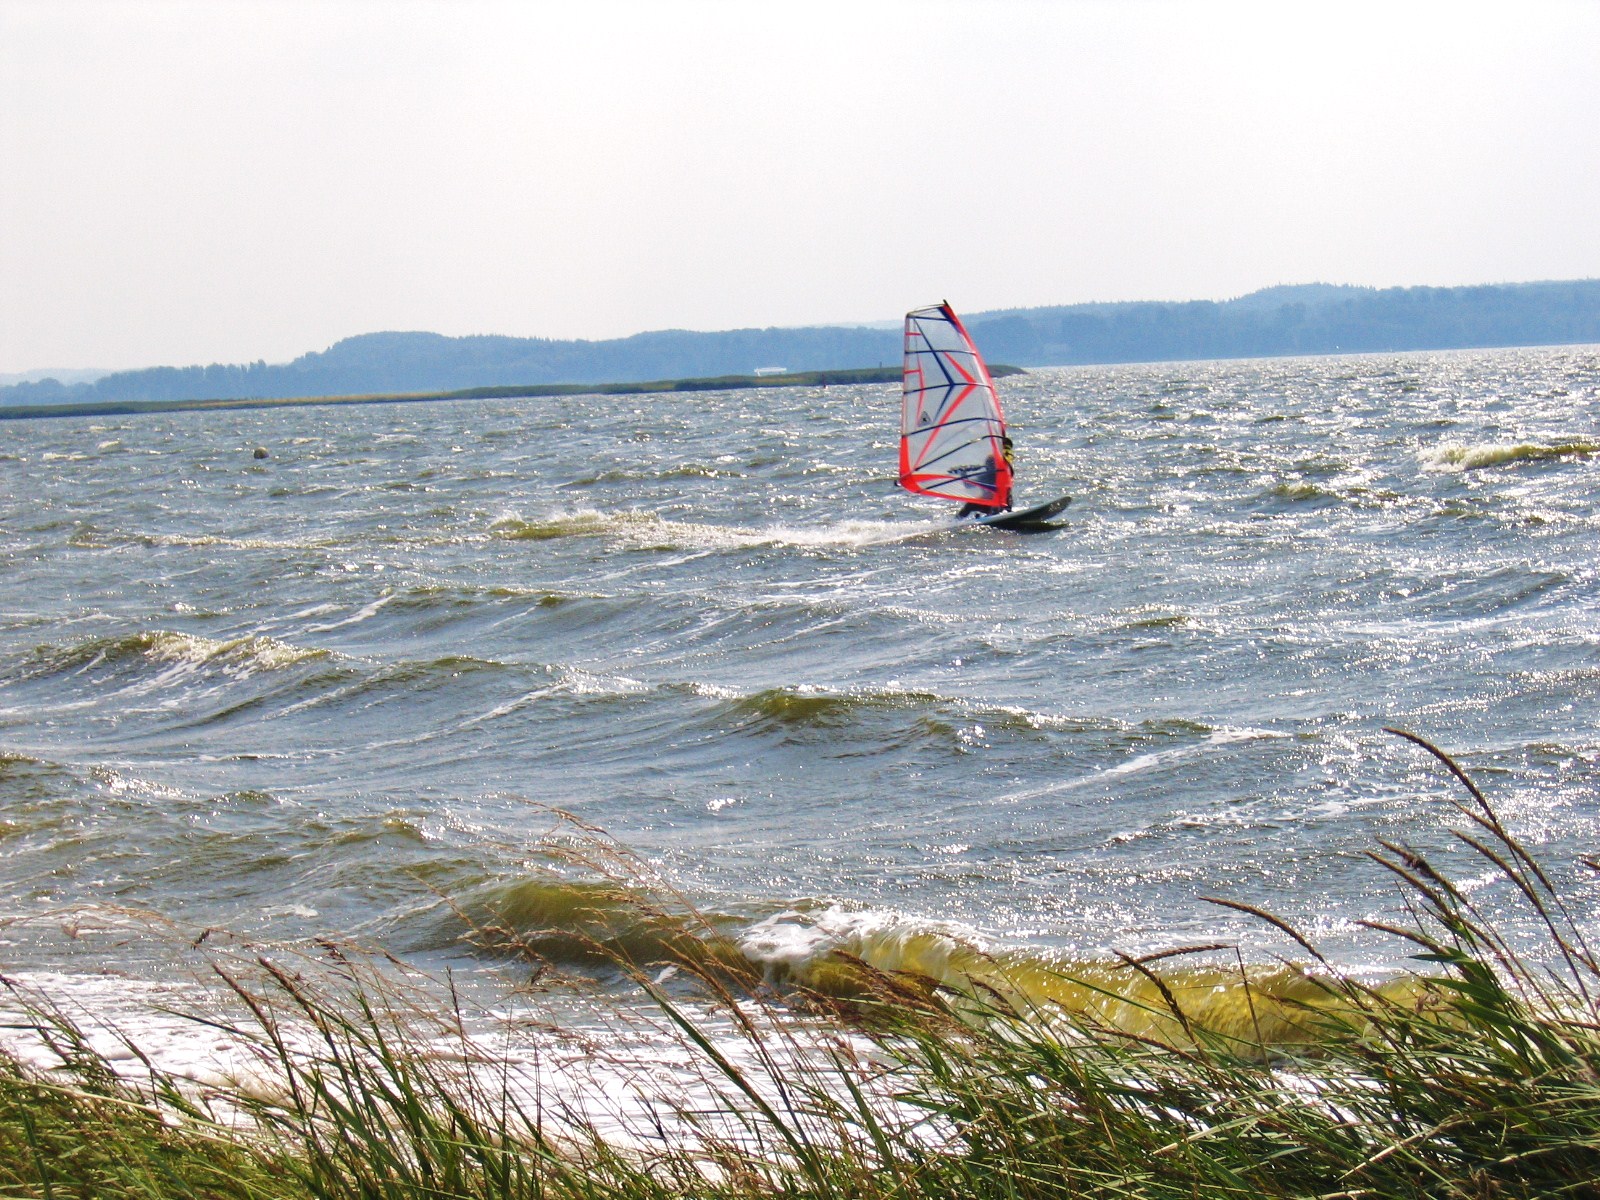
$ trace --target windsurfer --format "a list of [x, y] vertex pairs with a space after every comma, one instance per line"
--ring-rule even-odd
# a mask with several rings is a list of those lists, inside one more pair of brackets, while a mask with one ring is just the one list
[[969, 501], [958, 511], [957, 518], [962, 519], [973, 516], [987, 516], [1011, 509], [1011, 470], [1013, 462], [1013, 442], [1009, 436], [1001, 436], [1001, 452], [1007, 468], [1005, 492], [1000, 495], [998, 466], [993, 456], [989, 456], [974, 482], [995, 496], [995, 500], [990, 502]]

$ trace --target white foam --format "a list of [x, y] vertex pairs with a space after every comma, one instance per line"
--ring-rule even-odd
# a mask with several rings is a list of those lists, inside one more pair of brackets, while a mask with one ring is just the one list
[[952, 923], [932, 921], [894, 910], [830, 907], [819, 912], [784, 911], [748, 927], [735, 941], [742, 954], [771, 978], [804, 978], [811, 968], [831, 955], [843, 953], [885, 970], [901, 969], [914, 957], [918, 972], [947, 978], [952, 957], [988, 952], [983, 939], [974, 930]]
[[790, 546], [800, 548], [855, 547], [898, 542], [956, 528], [948, 523], [853, 519], [801, 526], [785, 523], [759, 527], [683, 521], [637, 511], [604, 512], [589, 508], [579, 508], [530, 520], [508, 513], [497, 519], [492, 527], [515, 539], [520, 528], [532, 528], [525, 536], [540, 539], [568, 536], [611, 536], [633, 547], [690, 550], [720, 550], [753, 548], [763, 546]]
[[217, 666], [236, 678], [245, 678], [259, 670], [279, 670], [316, 657], [325, 657], [325, 651], [300, 647], [263, 635], [250, 635], [228, 640], [218, 640], [188, 633], [160, 630], [146, 636], [142, 651], [151, 661], [172, 664], [171, 668], [156, 679], [155, 685], [164, 685], [202, 666]]
[[[693, 1147], [711, 1136], [743, 1141], [753, 1137], [755, 1106], [732, 1106], [736, 1091], [711, 1054], [687, 1044], [658, 1008], [618, 1011], [563, 1025], [517, 1001], [474, 1011], [463, 1028], [451, 1028], [449, 1014], [459, 1011], [460, 998], [440, 995], [438, 1011], [446, 1020], [431, 1036], [417, 1020], [408, 1050], [424, 1059], [429, 1070], [496, 1096], [502, 1088], [523, 1110], [582, 1134], [591, 1129], [617, 1148]], [[151, 1069], [187, 1086], [222, 1119], [241, 1117], [228, 1095], [273, 1099], [287, 1094], [283, 1070], [264, 1036], [229, 997], [186, 982], [153, 983], [121, 976], [40, 972], [8, 975], [13, 991], [0, 994], [0, 1044], [20, 1060], [47, 1073], [62, 1066], [39, 1015], [53, 1011], [72, 1023], [95, 1054], [134, 1087], [148, 1085]], [[872, 1051], [865, 1039], [748, 1004], [738, 1016], [691, 1007], [685, 1013], [714, 1049], [769, 1106], [778, 1106], [796, 1085], [826, 1088], [849, 1100], [839, 1075], [843, 1062], [866, 1063]], [[272, 1032], [295, 1060], [307, 1061], [325, 1050], [312, 1028], [297, 1026], [283, 1011]], [[895, 1101], [863, 1065], [854, 1085], [889, 1111]], [[756, 1045], [739, 1029], [770, 1027], [776, 1018], [783, 1032]]]
[[361, 623], [373, 617], [394, 599], [392, 592], [369, 603], [353, 614], [341, 620], [308, 626], [308, 632], [322, 633], [332, 631]]

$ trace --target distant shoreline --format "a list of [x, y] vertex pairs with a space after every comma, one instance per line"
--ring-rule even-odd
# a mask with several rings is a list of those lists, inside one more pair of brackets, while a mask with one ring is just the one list
[[[0, 419], [10, 420], [86, 416], [110, 416], [193, 411], [428, 402], [457, 400], [589, 395], [623, 395], [761, 388], [896, 383], [901, 380], [901, 366], [815, 371], [778, 374], [725, 376], [623, 383], [510, 385], [482, 387], [439, 392], [296, 397], [129, 401], [108, 401], [51, 405], [0, 405]], [[989, 371], [996, 377], [1022, 373], [1022, 368], [992, 364]]]
[[[597, 341], [391, 331], [358, 334], [289, 361], [154, 367], [116, 371], [95, 380], [68, 384], [54, 377], [0, 386], [0, 416], [16, 409], [90, 411], [83, 406], [250, 399], [388, 402], [466, 396], [483, 387], [520, 385], [575, 380], [659, 380], [629, 390], [679, 390], [690, 378], [712, 377], [704, 386], [764, 386], [773, 379], [749, 377], [769, 364], [805, 371], [900, 363], [903, 347], [900, 331], [890, 323], [872, 326], [820, 326], [716, 331], [662, 330]], [[1026, 368], [1159, 363], [1600, 343], [1600, 279], [1442, 288], [1420, 287], [1379, 289], [1329, 284], [1279, 285], [1225, 301], [1159, 302], [1128, 301], [965, 313], [965, 325], [990, 359]], [[598, 382], [566, 394], [614, 390]], [[774, 386], [805, 384], [798, 376], [778, 378]]]

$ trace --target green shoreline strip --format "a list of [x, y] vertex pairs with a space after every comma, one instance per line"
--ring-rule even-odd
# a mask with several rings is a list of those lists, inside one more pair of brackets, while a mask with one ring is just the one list
[[[642, 382], [586, 384], [582, 383], [490, 386], [442, 392], [265, 398], [205, 399], [152, 401], [110, 401], [82, 404], [0, 406], [0, 419], [8, 420], [84, 416], [106, 416], [185, 411], [427, 402], [455, 400], [584, 395], [623, 395], [759, 388], [894, 383], [901, 379], [901, 367], [884, 367], [787, 373], [780, 375], [725, 376]], [[992, 376], [999, 377], [1021, 373], [1021, 368], [997, 365], [989, 367]]]

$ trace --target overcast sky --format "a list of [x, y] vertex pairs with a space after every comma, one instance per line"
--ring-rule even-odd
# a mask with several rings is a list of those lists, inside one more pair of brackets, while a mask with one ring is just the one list
[[942, 297], [962, 311], [1100, 300], [1226, 298], [1277, 283], [1322, 281], [1388, 286], [1600, 277], [1600, 0], [1421, 3], [1172, 3], [1161, 0], [805, 0], [572, 0], [568, 3], [379, 0], [0, 0], [0, 371], [288, 359], [356, 333], [392, 329], [596, 339], [667, 327], [702, 329], [883, 320]]

